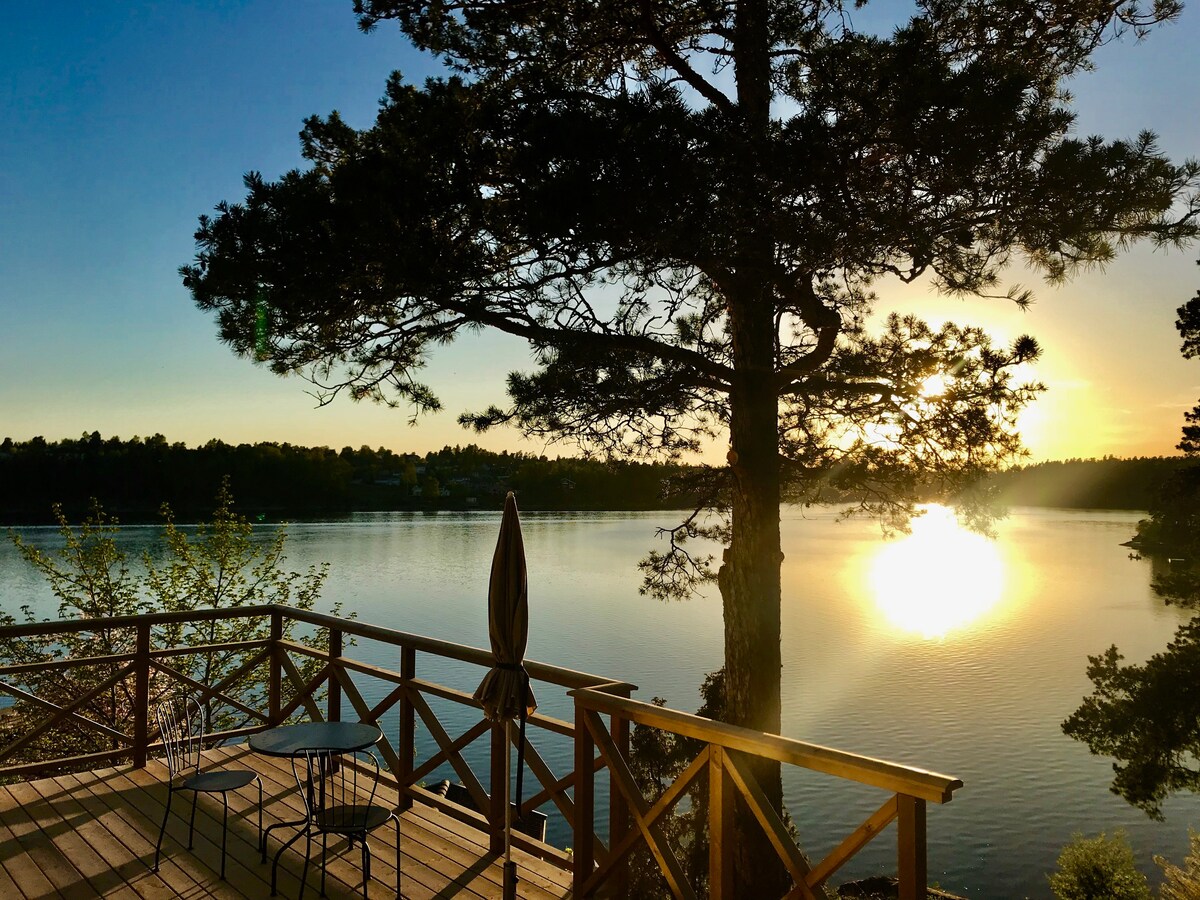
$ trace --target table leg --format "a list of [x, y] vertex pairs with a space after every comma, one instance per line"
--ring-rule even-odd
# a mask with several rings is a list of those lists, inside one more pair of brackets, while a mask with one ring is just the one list
[[[306, 826], [308, 822], [307, 818], [303, 818], [298, 820], [272, 823], [264, 830], [260, 849], [261, 855], [261, 863], [266, 863], [267, 859], [267, 839], [271, 831], [276, 828], [283, 827], [293, 827]], [[292, 842], [288, 840], [288, 845]]]
[[278, 865], [283, 852], [300, 838], [309, 834], [310, 830], [308, 826], [307, 820], [305, 820], [303, 829], [299, 831], [290, 839], [281, 845], [274, 858], [272, 866], [271, 889], [271, 896], [275, 896], [277, 892], [277, 879]]

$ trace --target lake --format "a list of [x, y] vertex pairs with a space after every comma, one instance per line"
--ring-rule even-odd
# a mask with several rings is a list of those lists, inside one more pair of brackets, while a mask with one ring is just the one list
[[[1187, 848], [1187, 825], [1200, 823], [1200, 797], [1176, 798], [1165, 805], [1166, 822], [1153, 822], [1109, 792], [1110, 763], [1062, 735], [1059, 725], [1089, 690], [1085, 659], [1116, 642], [1129, 660], [1140, 661], [1165, 646], [1184, 617], [1151, 593], [1152, 562], [1132, 559], [1121, 543], [1131, 536], [1139, 513], [1019, 508], [998, 525], [994, 541], [959, 531], [935, 508], [908, 538], [884, 540], [873, 521], [839, 519], [835, 511], [787, 509], [783, 517], [783, 731], [787, 736], [954, 775], [966, 783], [949, 805], [928, 807], [930, 883], [983, 900], [1050, 897], [1046, 875], [1073, 834], [1125, 828], [1142, 868], [1157, 883], [1153, 852], [1181, 862]], [[663, 603], [639, 596], [637, 562], [656, 543], [655, 526], [675, 524], [670, 513], [524, 513], [522, 520], [530, 573], [530, 658], [637, 683], [641, 700], [659, 696], [680, 710], [694, 711], [704, 675], [722, 664], [722, 620], [715, 588], [688, 602]], [[289, 566], [331, 563], [325, 597], [367, 622], [476, 646], [486, 646], [486, 583], [499, 520], [499, 513], [361, 513], [342, 521], [294, 523], [289, 530]], [[887, 797], [825, 776], [786, 774], [784, 793], [803, 846], [818, 859]], [[7, 544], [0, 545], [0, 602], [10, 613], [26, 602], [48, 615], [56, 608], [48, 589]], [[889, 828], [834, 881], [894, 869], [895, 833]], [[418, 674], [471, 691], [479, 673], [444, 671], [431, 660]], [[538, 698], [544, 711], [569, 718], [569, 702], [542, 685]], [[133, 527], [121, 538], [132, 550], [153, 544], [155, 528]], [[391, 652], [366, 643], [352, 655], [395, 667]], [[54, 546], [54, 529], [24, 528], [19, 532], [40, 546]], [[569, 770], [569, 747], [544, 753], [556, 772]]]

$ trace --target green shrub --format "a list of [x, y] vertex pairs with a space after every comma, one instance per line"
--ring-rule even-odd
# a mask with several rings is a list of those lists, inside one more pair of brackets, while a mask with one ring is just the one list
[[1110, 838], [1103, 833], [1094, 838], [1085, 838], [1079, 834], [1062, 851], [1057, 861], [1058, 871], [1049, 877], [1051, 889], [1058, 900], [1151, 900], [1152, 895], [1146, 876], [1136, 869], [1133, 852], [1122, 831], [1118, 831]]

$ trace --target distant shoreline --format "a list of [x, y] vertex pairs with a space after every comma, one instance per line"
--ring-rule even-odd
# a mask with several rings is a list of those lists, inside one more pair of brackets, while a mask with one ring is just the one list
[[[254, 521], [340, 516], [367, 511], [406, 512], [500, 510], [506, 491], [516, 491], [522, 509], [544, 511], [645, 511], [690, 509], [712, 482], [712, 469], [681, 464], [536, 456], [525, 453], [494, 453], [472, 445], [449, 447], [422, 456], [369, 447], [335, 449], [271, 443], [230, 445], [214, 440], [196, 448], [169, 442], [161, 435], [123, 440], [93, 432], [74, 440], [0, 441], [0, 525], [55, 524], [51, 504], [60, 503], [69, 522], [85, 519], [95, 496], [106, 512], [129, 524], [154, 524], [160, 521], [159, 508], [167, 502], [178, 519], [206, 520], [222, 483], [228, 484], [238, 512]], [[1197, 463], [1182, 457], [1075, 459], [1016, 467], [991, 475], [987, 488], [997, 505], [1073, 509], [1145, 510], [1153, 508], [1164, 483], [1182, 467]], [[832, 503], [855, 501], [824, 483], [820, 499]]]
[[[405, 513], [435, 515], [442, 513], [476, 513], [482, 515], [499, 515], [503, 504], [491, 506], [454, 504], [397, 506], [388, 508], [332, 509], [284, 509], [280, 508], [234, 509], [254, 524], [269, 525], [342, 521], [361, 513]], [[688, 513], [693, 508], [680, 506], [606, 507], [579, 507], [522, 505], [522, 513], [638, 513], [643, 512]], [[1076, 512], [1124, 512], [1134, 514], [1148, 514], [1146, 509], [1077, 505], [1014, 503], [1005, 505], [1004, 510], [1025, 509], [1062, 510]], [[108, 509], [104, 510], [122, 525], [141, 527], [162, 525], [164, 521], [157, 511], [130, 509]], [[57, 523], [48, 515], [23, 514], [19, 511], [0, 511], [0, 527], [9, 528], [56, 527]], [[185, 527], [207, 520], [211, 515], [211, 508], [173, 510], [175, 522]], [[852, 505], [852, 501], [833, 501], [812, 505], [817, 508], [834, 511]], [[783, 503], [781, 510], [814, 508], [800, 504]], [[1154, 553], [1151, 548], [1137, 546], [1130, 540], [1120, 545]], [[68, 516], [69, 521], [74, 525], [79, 519]]]

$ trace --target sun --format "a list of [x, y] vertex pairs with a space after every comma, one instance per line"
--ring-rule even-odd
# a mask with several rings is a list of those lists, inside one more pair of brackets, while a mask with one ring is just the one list
[[919, 392], [922, 397], [927, 398], [932, 398], [941, 396], [946, 393], [950, 385], [950, 380], [948, 376], [942, 373], [937, 373], [925, 379], [922, 383]]
[[940, 638], [973, 624], [998, 603], [1004, 586], [1004, 565], [994, 541], [959, 526], [951, 510], [935, 505], [926, 508], [925, 514], [914, 520], [911, 534], [880, 549], [870, 565], [869, 581], [877, 608], [887, 622], [897, 629], [926, 638]]

